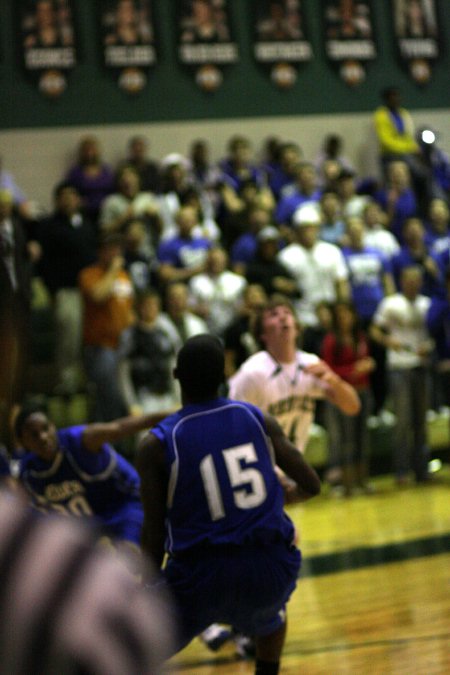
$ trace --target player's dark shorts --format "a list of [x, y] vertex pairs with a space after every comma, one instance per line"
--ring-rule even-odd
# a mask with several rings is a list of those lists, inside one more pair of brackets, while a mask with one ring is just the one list
[[234, 629], [247, 635], [269, 635], [284, 622], [284, 607], [296, 585], [301, 562], [300, 550], [283, 542], [268, 546], [232, 546], [204, 547], [178, 557], [169, 559], [164, 575], [177, 607], [180, 620], [180, 649], [209, 625], [216, 622], [232, 625]]
[[105, 534], [118, 541], [128, 541], [140, 545], [142, 527], [143, 523], [143, 510], [140, 502], [135, 503], [131, 502], [115, 512], [104, 518], [102, 523], [104, 528]]

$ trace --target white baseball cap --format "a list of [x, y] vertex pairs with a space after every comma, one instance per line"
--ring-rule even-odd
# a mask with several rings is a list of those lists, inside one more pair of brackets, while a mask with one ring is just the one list
[[314, 202], [306, 202], [299, 207], [294, 213], [292, 219], [293, 224], [297, 227], [312, 225], [315, 226], [321, 226], [321, 215], [319, 210], [319, 206]]

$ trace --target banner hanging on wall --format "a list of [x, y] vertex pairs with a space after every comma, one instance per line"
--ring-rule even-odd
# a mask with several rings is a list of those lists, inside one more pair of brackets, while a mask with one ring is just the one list
[[372, 9], [370, 0], [322, 0], [323, 12], [325, 47], [327, 58], [338, 67], [341, 78], [350, 86], [357, 86], [366, 80], [366, 63], [376, 58], [377, 52], [373, 34]]
[[394, 0], [393, 4], [395, 33], [398, 46], [398, 52], [401, 60], [408, 70], [412, 78], [419, 84], [423, 85], [428, 83], [431, 77], [433, 61], [439, 58], [439, 34], [435, 0]]
[[304, 19], [301, 0], [255, 0], [254, 5], [254, 21], [255, 31], [254, 54], [257, 62], [269, 68], [271, 78], [276, 86], [286, 89], [293, 86], [297, 78], [298, 65], [308, 61], [313, 57], [313, 52], [310, 42], [306, 39]]
[[101, 18], [102, 39], [104, 62], [105, 66], [117, 75], [119, 87], [130, 94], [136, 94], [142, 91], [146, 85], [148, 71], [156, 62], [156, 53], [151, 0], [103, 0]]
[[227, 0], [178, 0], [177, 5], [178, 39], [178, 55], [181, 63], [194, 68], [196, 84], [205, 91], [214, 91], [221, 86], [223, 79], [222, 67], [237, 63], [239, 56], [237, 43], [232, 39], [230, 24], [230, 12]]
[[19, 14], [21, 49], [23, 64], [27, 73], [33, 81], [37, 83], [40, 91], [45, 95], [51, 98], [57, 98], [64, 92], [67, 86], [67, 75], [77, 64], [76, 38], [73, 15], [73, 0], [23, 0], [19, 4]]

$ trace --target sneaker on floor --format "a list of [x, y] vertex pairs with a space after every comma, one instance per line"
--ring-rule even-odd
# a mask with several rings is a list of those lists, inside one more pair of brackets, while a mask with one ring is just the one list
[[237, 633], [234, 637], [235, 646], [238, 654], [241, 658], [250, 659], [255, 657], [256, 652], [255, 643], [253, 638]]
[[200, 637], [204, 644], [212, 651], [217, 651], [227, 642], [233, 638], [233, 634], [231, 630], [219, 624], [213, 624], [201, 633]]

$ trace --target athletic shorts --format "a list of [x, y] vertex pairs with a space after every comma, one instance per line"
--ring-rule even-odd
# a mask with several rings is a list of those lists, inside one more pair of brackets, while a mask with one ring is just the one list
[[265, 547], [258, 546], [206, 547], [170, 559], [164, 571], [165, 582], [174, 599], [180, 625], [180, 649], [211, 624], [216, 622], [228, 624], [238, 631], [251, 636], [269, 635], [284, 623], [285, 605], [296, 586], [301, 560], [300, 551], [295, 547], [281, 542]]
[[132, 542], [140, 546], [143, 521], [143, 511], [140, 503], [131, 503], [124, 506], [120, 509], [106, 518], [102, 519], [101, 524], [106, 535], [114, 540], [122, 540]]

